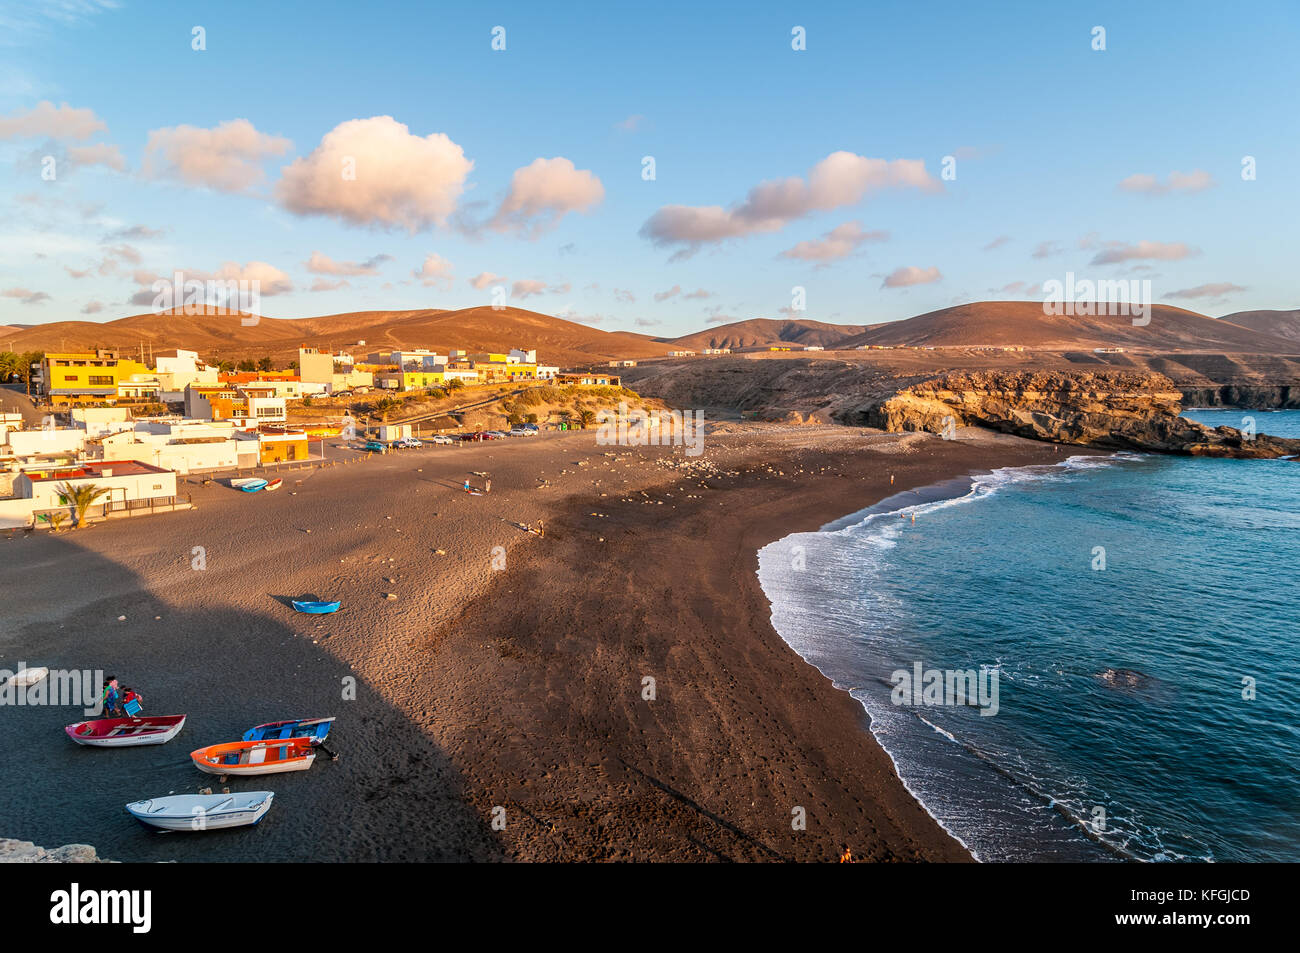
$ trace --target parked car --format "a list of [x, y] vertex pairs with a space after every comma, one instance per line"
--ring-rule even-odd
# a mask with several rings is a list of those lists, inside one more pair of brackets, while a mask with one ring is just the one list
[[380, 454], [386, 453], [388, 448], [383, 442], [376, 440], [368, 440], [362, 449], [367, 452], [382, 453]]
[[456, 442], [454, 437], [442, 434], [438, 434], [430, 438], [432, 443], [439, 444], [452, 444]]
[[423, 446], [423, 442], [419, 439], [414, 437], [405, 437], [398, 441], [401, 446], [407, 448], [420, 448]]
[[503, 431], [488, 431], [484, 432], [486, 439], [503, 439], [507, 436]]
[[333, 392], [332, 396], [338, 398], [349, 398], [353, 396], [353, 392], [349, 390], [340, 390]]
[[510, 430], [507, 435], [513, 437], [533, 435], [534, 431], [530, 431], [520, 427], [515, 427]]

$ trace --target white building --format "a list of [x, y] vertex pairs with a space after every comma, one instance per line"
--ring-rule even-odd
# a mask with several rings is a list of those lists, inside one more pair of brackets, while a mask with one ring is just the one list
[[105, 436], [96, 441], [102, 456], [111, 459], [129, 459], [167, 468], [183, 474], [187, 473], [257, 466], [259, 458], [259, 445], [256, 431], [240, 430], [233, 421], [207, 421], [174, 419], [165, 421], [141, 421], [135, 429]]
[[134, 460], [75, 464], [66, 466], [25, 469], [14, 481], [14, 499], [0, 500], [0, 526], [23, 526], [31, 523], [35, 514], [67, 508], [70, 520], [73, 515], [64, 491], [65, 486], [77, 487], [90, 484], [109, 491], [90, 508], [90, 515], [146, 509], [152, 505], [174, 505], [177, 492], [176, 474], [172, 471]]
[[160, 385], [160, 399], [164, 401], [178, 402], [184, 399], [184, 392], [187, 385], [191, 384], [214, 385], [218, 384], [218, 369], [204, 363], [199, 357], [197, 352], [178, 349], [173, 352], [166, 352], [156, 356], [156, 377]]

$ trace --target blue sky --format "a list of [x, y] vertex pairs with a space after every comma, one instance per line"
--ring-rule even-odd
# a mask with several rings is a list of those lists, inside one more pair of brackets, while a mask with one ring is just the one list
[[[368, 309], [486, 305], [495, 286], [509, 289], [509, 303], [613, 329], [673, 336], [727, 320], [788, 315], [853, 324], [895, 319], [969, 300], [1040, 297], [1043, 280], [1151, 278], [1154, 298], [1212, 314], [1255, 308], [1295, 308], [1295, 223], [1300, 217], [1300, 140], [1293, 52], [1300, 47], [1300, 7], [1290, 2], [1252, 3], [1248, 13], [1211, 3], [963, 4], [768, 4], [534, 5], [111, 2], [52, 0], [35, 8], [0, 2], [0, 324], [111, 319], [148, 310], [149, 279], [171, 275], [260, 277], [266, 315], [296, 317]], [[334, 171], [340, 155], [366, 155], [347, 184]], [[806, 311], [791, 312], [793, 287], [806, 289]], [[806, 28], [806, 50], [791, 49], [792, 27]], [[1256, 179], [1242, 180], [1242, 157], [1255, 157]], [[505, 27], [505, 51], [492, 50], [493, 27]], [[1093, 50], [1093, 27], [1105, 27], [1105, 51]], [[192, 50], [193, 27], [203, 27], [206, 50]], [[643, 156], [655, 157], [655, 179], [643, 179]], [[943, 179], [944, 156], [955, 157], [956, 179]]]

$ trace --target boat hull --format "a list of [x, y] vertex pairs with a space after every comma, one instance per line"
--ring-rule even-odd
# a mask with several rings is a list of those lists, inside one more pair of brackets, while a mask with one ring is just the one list
[[205, 773], [220, 776], [255, 776], [308, 770], [315, 759], [315, 750], [308, 739], [290, 739], [283, 741], [259, 742], [237, 742], [211, 746], [191, 752], [191, 759], [195, 767]]
[[101, 719], [80, 722], [64, 727], [68, 737], [79, 745], [99, 747], [126, 747], [163, 744], [173, 739], [183, 729], [186, 715], [135, 718]]
[[323, 602], [293, 601], [293, 605], [296, 611], [308, 614], [329, 614], [338, 611], [341, 603], [337, 601], [331, 602]]
[[125, 805], [126, 811], [146, 826], [166, 831], [202, 831], [256, 825], [270, 809], [274, 795], [271, 791], [256, 792], [246, 792], [236, 795], [183, 795], [141, 800]]
[[251, 742], [280, 739], [306, 738], [324, 742], [336, 717], [331, 717], [308, 719], [294, 719], [258, 725], [243, 734], [243, 741]]

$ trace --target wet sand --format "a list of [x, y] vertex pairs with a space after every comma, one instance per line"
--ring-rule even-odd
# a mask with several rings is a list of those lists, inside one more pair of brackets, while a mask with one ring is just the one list
[[[190, 715], [182, 735], [165, 746], [112, 751], [78, 748], [61, 734], [78, 709], [0, 708], [0, 835], [49, 844], [86, 843], [119, 860], [832, 860], [847, 843], [859, 859], [960, 861], [969, 857], [909, 796], [866, 729], [863, 710], [790, 650], [773, 630], [756, 573], [758, 548], [791, 532], [815, 528], [896, 492], [991, 467], [1059, 461], [1058, 448], [1007, 437], [952, 440], [842, 428], [724, 425], [708, 437], [703, 457], [687, 458], [681, 448], [605, 448], [588, 432], [401, 452], [348, 465], [291, 474], [277, 493], [241, 494], [219, 484], [191, 488], [196, 510], [112, 522], [60, 535], [0, 536], [0, 665], [108, 670], [143, 693], [147, 713]], [[274, 789], [276, 805], [259, 828], [201, 835], [149, 835], [121, 810], [126, 801], [223, 785], [188, 765], [189, 750], [236, 737], [253, 724], [282, 717], [337, 714], [330, 746], [343, 754], [337, 763], [320, 758], [309, 772], [229, 781], [231, 790]], [[344, 611], [320, 618], [293, 613], [287, 600], [304, 597], [342, 599]], [[492, 494], [469, 497], [458, 488], [475, 470], [491, 473]], [[518, 528], [545, 519], [544, 538]], [[344, 697], [349, 676], [356, 679], [355, 701]]]

